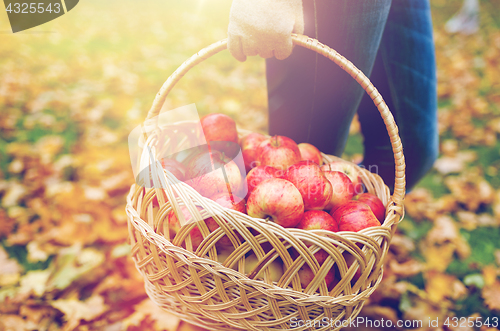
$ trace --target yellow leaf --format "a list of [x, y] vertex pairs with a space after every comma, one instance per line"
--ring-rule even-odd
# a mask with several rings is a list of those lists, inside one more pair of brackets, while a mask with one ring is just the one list
[[103, 313], [108, 309], [107, 305], [104, 303], [104, 299], [99, 295], [94, 295], [83, 302], [75, 299], [63, 300], [57, 300], [51, 302], [51, 306], [59, 310], [65, 314], [64, 318], [68, 323], [64, 329], [68, 331], [73, 329], [80, 324], [80, 320], [90, 321], [101, 315]]
[[30, 293], [32, 290], [34, 294], [38, 296], [42, 296], [46, 290], [46, 286], [48, 279], [50, 275], [50, 270], [37, 270], [35, 271], [30, 271], [25, 275], [21, 279], [21, 284], [20, 293]]
[[413, 304], [410, 309], [406, 310], [403, 315], [404, 320], [412, 320], [418, 323], [422, 322], [422, 328], [417, 330], [436, 330], [436, 328], [429, 327], [428, 323], [429, 319], [433, 321], [437, 319], [442, 323], [444, 320], [445, 315], [442, 310], [437, 308], [436, 306], [432, 304], [427, 301], [417, 297], [413, 300]]
[[430, 271], [425, 273], [426, 284], [425, 286], [428, 297], [432, 302], [437, 303], [441, 302], [444, 299], [452, 296], [453, 290], [450, 285], [457, 279], [453, 276], [435, 271]]
[[53, 135], [51, 136], [45, 136], [39, 139], [36, 143], [34, 150], [39, 154], [41, 158], [42, 164], [47, 164], [52, 161], [54, 156], [61, 151], [64, 144], [64, 140], [61, 136]]
[[499, 311], [500, 309], [500, 281], [497, 280], [491, 285], [483, 287], [482, 292], [482, 296], [484, 300], [486, 306], [490, 309]]
[[451, 173], [457, 173], [462, 172], [465, 168], [467, 162], [473, 161], [476, 157], [476, 153], [469, 151], [460, 152], [453, 156], [442, 156], [435, 162], [434, 167], [437, 171], [444, 175]]
[[488, 265], [483, 268], [482, 272], [485, 283], [486, 286], [490, 286], [493, 285], [496, 280], [498, 273], [497, 269], [496, 267], [492, 265]]
[[493, 211], [497, 221], [497, 223], [500, 223], [500, 190], [499, 190], [497, 191], [496, 192], [495, 197], [493, 205]]
[[98, 268], [104, 262], [105, 258], [103, 253], [93, 248], [87, 248], [82, 250], [79, 245], [77, 245], [60, 250], [58, 255], [53, 263], [54, 272], [50, 279], [49, 287], [52, 288], [64, 289], [68, 286], [75, 280], [80, 278], [87, 273]]
[[453, 255], [455, 250], [455, 246], [451, 243], [447, 243], [447, 244], [439, 246], [428, 246], [423, 248], [422, 251], [426, 261], [426, 266], [427, 270], [431, 270], [442, 271], [446, 270], [449, 264], [453, 259]]
[[395, 260], [394, 259], [389, 262], [389, 265], [391, 269], [397, 276], [402, 277], [404, 278], [413, 276], [419, 273], [423, 270], [423, 265], [419, 262], [415, 260], [412, 259], [400, 264]]
[[10, 207], [14, 206], [18, 204], [20, 199], [27, 193], [27, 189], [22, 184], [12, 181], [10, 182], [10, 186], [9, 188], [3, 197], [2, 202], [2, 206], [5, 207]]
[[181, 322], [181, 323], [177, 331], [206, 331], [208, 330], [191, 324], [189, 324], [185, 322]]
[[2, 317], [0, 320], [0, 330], [11, 331], [23, 331], [27, 330], [25, 325], [26, 321], [22, 318], [16, 315], [10, 315], [4, 314], [6, 315], [2, 315]]
[[147, 299], [134, 306], [135, 310], [136, 310], [133, 314], [126, 318], [123, 322], [124, 329], [126, 329], [130, 326], [136, 326], [140, 325], [141, 321], [148, 316], [153, 319], [155, 324], [155, 328], [158, 330], [175, 331], [179, 325], [181, 319], [163, 310], [155, 304], [149, 299]]
[[427, 210], [429, 206], [433, 201], [433, 197], [431, 193], [427, 189], [423, 188], [417, 188], [414, 190], [405, 197], [405, 210], [408, 214], [410, 216], [415, 220], [419, 220], [423, 219], [426, 215]]
[[87, 200], [92, 200], [101, 201], [105, 200], [108, 196], [104, 189], [103, 189], [99, 187], [95, 187], [85, 186], [84, 189], [84, 195]]
[[28, 261], [33, 263], [35, 262], [42, 261], [46, 261], [50, 254], [55, 252], [54, 251], [54, 247], [50, 252], [46, 251], [40, 247], [40, 243], [34, 240], [35, 241], [30, 241], [27, 246], [28, 254]]
[[426, 239], [429, 244], [433, 244], [436, 243], [440, 244], [448, 241], [452, 242], [458, 238], [458, 230], [453, 219], [448, 216], [441, 216], [435, 220], [434, 226], [429, 232]]
[[17, 261], [13, 259], [9, 259], [9, 257], [7, 253], [1, 245], [0, 248], [0, 287], [12, 285], [16, 284], [20, 280], [21, 266], [17, 262]]

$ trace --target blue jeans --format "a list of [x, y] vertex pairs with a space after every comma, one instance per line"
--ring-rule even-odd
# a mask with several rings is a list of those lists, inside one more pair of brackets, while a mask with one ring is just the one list
[[[407, 166], [406, 177], [408, 190], [414, 186], [430, 168], [437, 157], [438, 149], [436, 71], [429, 0], [342, 0], [316, 0], [316, 21], [313, 0], [304, 0], [305, 34], [314, 37], [336, 50], [352, 62], [367, 75], [380, 92], [394, 116], [400, 131]], [[365, 154], [363, 163], [366, 168], [376, 170], [392, 190], [394, 182], [394, 158], [385, 126], [374, 104], [355, 80], [329, 60], [307, 49], [296, 46], [291, 56], [285, 60], [267, 59], [267, 73], [270, 134], [286, 135], [298, 142], [309, 142], [328, 154], [341, 155], [346, 143], [352, 118], [358, 112], [364, 139]]]

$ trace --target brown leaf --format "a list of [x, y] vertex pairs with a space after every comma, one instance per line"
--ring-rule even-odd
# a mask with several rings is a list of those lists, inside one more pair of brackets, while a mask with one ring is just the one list
[[45, 136], [39, 139], [35, 144], [34, 149], [40, 156], [42, 164], [47, 164], [52, 161], [55, 155], [60, 152], [64, 144], [64, 139], [60, 136], [53, 135], [49, 136]]
[[103, 297], [95, 294], [83, 302], [75, 299], [64, 300], [64, 299], [52, 301], [50, 305], [64, 313], [64, 318], [68, 323], [64, 326], [64, 330], [69, 331], [75, 329], [80, 324], [80, 320], [90, 321], [96, 318], [105, 312], [108, 308], [104, 301]]
[[40, 297], [45, 293], [46, 289], [47, 282], [49, 278], [50, 274], [50, 270], [35, 270], [27, 272], [20, 280], [20, 290], [19, 288], [20, 293], [30, 294], [34, 294]]
[[434, 168], [439, 172], [444, 175], [451, 173], [457, 173], [461, 172], [465, 169], [466, 163], [474, 161], [476, 158], [476, 153], [469, 151], [460, 152], [453, 156], [444, 156], [439, 158], [434, 164]]
[[2, 315], [0, 319], [0, 330], [11, 331], [24, 331], [29, 330], [26, 328], [26, 324], [27, 324], [25, 320], [19, 316], [15, 315]]
[[459, 258], [463, 260], [470, 256], [471, 252], [471, 248], [468, 242], [463, 237], [459, 237], [455, 242], [455, 244], [456, 252]]
[[392, 271], [398, 276], [404, 278], [410, 277], [415, 275], [421, 272], [424, 268], [424, 267], [421, 263], [417, 261], [412, 259], [400, 264], [395, 260], [390, 260], [389, 265]]
[[163, 310], [155, 304], [149, 299], [146, 299], [134, 307], [135, 312], [123, 321], [123, 325], [125, 329], [129, 326], [139, 326], [142, 320], [148, 316], [154, 320], [156, 330], [175, 331], [179, 325], [181, 319]]
[[440, 322], [441, 327], [445, 317], [445, 313], [434, 305], [427, 301], [418, 297], [414, 299], [412, 307], [404, 312], [403, 319], [407, 320], [411, 320], [422, 321], [422, 327], [417, 330], [436, 330], [436, 328], [429, 326], [429, 323], [424, 323], [430, 320], [435, 321], [437, 318]]
[[449, 157], [455, 156], [458, 150], [458, 141], [453, 139], [447, 139], [449, 140], [444, 140], [441, 144], [441, 152], [446, 156], [451, 156]]
[[485, 283], [485, 285], [490, 286], [494, 284], [499, 274], [499, 272], [495, 266], [491, 265], [488, 265], [483, 268], [482, 272]]
[[404, 257], [408, 256], [409, 253], [414, 251], [415, 249], [415, 245], [414, 241], [410, 238], [396, 233], [393, 237], [391, 241], [391, 244], [390, 249], [399, 257]]
[[15, 159], [9, 164], [8, 169], [9, 172], [14, 174], [18, 174], [24, 170], [24, 164], [22, 159], [18, 158], [16, 159]]
[[75, 246], [60, 249], [52, 265], [53, 269], [48, 285], [49, 289], [66, 289], [74, 280], [83, 280], [88, 277], [97, 276], [106, 270], [101, 267], [105, 261], [104, 253], [94, 248], [87, 248], [81, 249], [80, 245], [73, 245]]
[[7, 213], [4, 209], [0, 209], [0, 238], [4, 238], [11, 234], [11, 233], [14, 228], [15, 224], [15, 220], [9, 217]]
[[426, 282], [425, 288], [428, 295], [429, 300], [435, 303], [439, 303], [446, 298], [452, 298], [454, 290], [452, 284], [457, 281], [456, 277], [451, 275], [435, 271], [428, 271], [424, 275]]
[[496, 263], [499, 267], [500, 265], [500, 250], [498, 249], [494, 252]]
[[0, 287], [12, 285], [16, 284], [19, 280], [22, 269], [15, 259], [10, 259], [7, 253], [1, 245], [0, 247]]
[[437, 213], [442, 214], [449, 214], [457, 209], [457, 201], [456, 199], [453, 195], [449, 194], [443, 196], [436, 200], [433, 204], [435, 209]]
[[25, 186], [17, 182], [13, 181], [11, 181], [9, 185], [11, 186], [9, 188], [3, 197], [2, 200], [2, 206], [6, 208], [14, 206], [18, 204], [20, 199], [26, 194], [28, 190], [27, 190]]
[[493, 202], [494, 198], [494, 191], [490, 184], [475, 171], [471, 171], [466, 173], [462, 174], [457, 177], [448, 177], [444, 180], [446, 185], [459, 202], [465, 205], [469, 211], [476, 211], [481, 204], [489, 204]]
[[36, 326], [41, 326], [41, 321], [51, 316], [56, 311], [52, 308], [47, 306], [43, 306], [25, 305], [27, 304], [20, 306], [19, 315], [21, 316], [27, 321], [31, 323]]
[[405, 210], [409, 216], [416, 220], [421, 220], [426, 217], [427, 210], [433, 201], [433, 197], [431, 193], [427, 189], [423, 188], [417, 188], [414, 190], [405, 197]]
[[190, 324], [185, 322], [181, 322], [180, 325], [176, 331], [207, 331], [209, 330]]
[[427, 270], [445, 271], [449, 264], [453, 259], [453, 255], [455, 251], [455, 245], [451, 243], [448, 243], [440, 246], [428, 245], [422, 242], [421, 249], [426, 261], [426, 266]]
[[500, 222], [500, 190], [497, 190], [495, 194], [495, 196], [493, 206], [493, 211], [497, 222]]
[[492, 310], [500, 310], [500, 281], [496, 280], [494, 283], [488, 286], [483, 287], [482, 292], [482, 296], [487, 307]]
[[458, 230], [454, 221], [451, 217], [447, 216], [442, 216], [435, 220], [434, 226], [429, 232], [426, 238], [429, 244], [434, 244], [436, 243], [441, 244], [445, 242], [453, 242], [457, 239], [459, 235]]
[[459, 220], [462, 227], [463, 228], [470, 231], [476, 229], [478, 225], [479, 222], [477, 214], [469, 211], [460, 211], [456, 213], [458, 220]]

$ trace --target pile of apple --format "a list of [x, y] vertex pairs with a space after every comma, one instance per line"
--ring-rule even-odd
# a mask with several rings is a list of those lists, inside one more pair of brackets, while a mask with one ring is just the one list
[[[375, 195], [363, 192], [364, 188], [356, 167], [346, 162], [338, 161], [323, 165], [320, 151], [313, 145], [306, 143], [296, 144], [292, 139], [282, 136], [267, 137], [257, 133], [247, 135], [239, 140], [235, 122], [228, 116], [221, 114], [211, 114], [201, 118], [201, 123], [207, 143], [216, 142], [229, 142], [240, 145], [244, 162], [244, 169], [226, 156], [224, 152], [212, 149], [189, 158], [183, 162], [171, 159], [162, 159], [162, 165], [178, 179], [185, 182], [196, 190], [203, 196], [211, 199], [224, 207], [245, 213], [252, 217], [270, 220], [284, 227], [308, 230], [319, 229], [336, 232], [341, 231], [357, 231], [374, 226], [380, 226], [385, 217], [385, 208], [381, 200]], [[217, 242], [219, 261], [223, 262], [234, 249], [232, 242], [226, 235]], [[299, 272], [302, 287], [306, 288], [315, 275], [305, 263]], [[196, 225], [190, 233], [193, 250], [196, 250], [204, 239], [201, 229]], [[167, 216], [171, 235], [175, 236], [181, 228], [180, 223], [172, 210]], [[283, 273], [279, 259], [275, 259], [270, 267], [272, 280], [277, 282]], [[252, 254], [245, 258], [246, 264], [245, 273], [249, 274], [258, 263], [257, 258]], [[211, 232], [220, 227], [211, 216], [203, 221]], [[314, 255], [320, 265], [325, 261], [329, 254], [321, 250]], [[329, 286], [334, 283], [336, 273], [333, 268], [325, 280]], [[189, 211], [183, 206], [181, 210], [186, 221], [192, 219]], [[225, 173], [213, 170], [224, 167]], [[290, 251], [292, 257], [298, 253]], [[262, 273], [256, 276], [262, 277]]]

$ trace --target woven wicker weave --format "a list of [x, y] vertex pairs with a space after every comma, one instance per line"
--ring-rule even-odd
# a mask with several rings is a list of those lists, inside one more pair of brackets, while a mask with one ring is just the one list
[[[363, 183], [369, 192], [377, 195], [388, 208], [383, 226], [370, 228], [357, 232], [332, 232], [320, 230], [307, 231], [281, 227], [272, 222], [252, 217], [220, 206], [211, 200], [203, 197], [188, 185], [178, 181], [172, 174], [158, 166], [151, 166], [152, 178], [169, 183], [164, 189], [156, 188], [149, 189], [133, 184], [127, 199], [127, 212], [132, 256], [138, 269], [143, 276], [147, 293], [157, 305], [190, 323], [212, 330], [267, 330], [290, 329], [296, 320], [308, 321], [316, 327], [299, 326], [296, 330], [316, 329], [325, 330], [339, 329], [341, 321], [348, 321], [358, 315], [364, 303], [375, 290], [382, 278], [383, 262], [396, 227], [403, 217], [403, 202], [405, 191], [405, 163], [397, 127], [391, 114], [381, 96], [361, 71], [335, 51], [313, 39], [300, 35], [292, 35], [294, 44], [310, 49], [330, 59], [351, 75], [371, 97], [383, 118], [390, 137], [396, 164], [395, 190], [393, 196], [380, 177], [358, 167]], [[168, 128], [159, 128], [156, 119], [167, 95], [184, 74], [197, 64], [226, 48], [227, 40], [222, 40], [202, 50], [183, 63], [165, 82], [155, 99], [144, 125], [145, 135], [141, 141], [142, 147], [147, 146], [155, 153], [159, 134]], [[237, 249], [224, 261], [218, 261], [216, 242], [227, 234]], [[184, 225], [174, 239], [170, 238], [167, 216], [171, 209], [175, 211]], [[302, 289], [297, 272], [305, 264], [309, 265], [316, 276], [306, 289]], [[274, 259], [282, 260], [284, 273], [279, 282], [273, 283], [268, 268]], [[206, 238], [196, 251], [192, 250], [189, 232], [197, 224]], [[251, 274], [244, 270], [245, 255], [252, 250], [260, 262]], [[324, 280], [326, 274], [334, 265], [340, 280], [330, 292]], [[202, 219], [213, 215], [220, 228], [210, 233]], [[313, 255], [321, 248], [331, 254], [321, 267]], [[185, 205], [197, 223], [186, 223], [178, 211]], [[190, 122], [176, 124], [177, 132], [190, 128]], [[293, 246], [300, 256], [294, 259], [288, 254]], [[336, 157], [323, 154], [324, 163], [334, 161]], [[350, 254], [356, 261], [349, 267], [345, 260]], [[273, 246], [267, 254], [263, 249], [261, 243]], [[250, 133], [239, 130], [240, 137]], [[262, 277], [257, 279], [260, 269]]]

